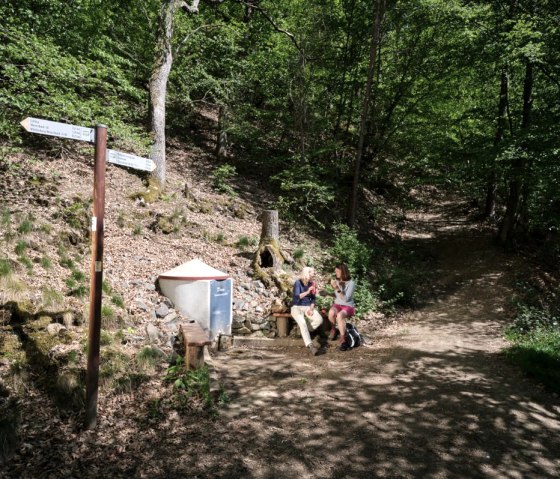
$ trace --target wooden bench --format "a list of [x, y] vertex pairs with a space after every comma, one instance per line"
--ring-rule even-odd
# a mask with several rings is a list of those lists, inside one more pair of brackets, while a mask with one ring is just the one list
[[211, 344], [208, 334], [202, 329], [197, 322], [183, 324], [180, 328], [185, 347], [185, 363], [187, 369], [197, 369], [204, 365], [204, 346]]

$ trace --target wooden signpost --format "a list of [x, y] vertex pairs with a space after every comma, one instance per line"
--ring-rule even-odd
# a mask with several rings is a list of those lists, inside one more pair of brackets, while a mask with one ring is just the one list
[[91, 226], [92, 236], [92, 252], [91, 265], [88, 351], [86, 385], [86, 417], [85, 425], [87, 429], [93, 428], [97, 423], [97, 409], [100, 351], [101, 311], [102, 299], [103, 259], [104, 210], [105, 200], [105, 177], [106, 161], [124, 166], [152, 172], [155, 168], [155, 164], [152, 160], [106, 148], [107, 128], [103, 125], [97, 125], [95, 129], [28, 117], [20, 123], [29, 132], [70, 139], [86, 141], [94, 144], [94, 174], [93, 213]]

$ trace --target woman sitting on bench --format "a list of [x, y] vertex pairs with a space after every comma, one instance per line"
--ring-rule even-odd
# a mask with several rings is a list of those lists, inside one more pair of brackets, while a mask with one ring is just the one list
[[300, 277], [294, 284], [293, 305], [291, 308], [291, 315], [298, 324], [302, 338], [306, 346], [314, 356], [318, 354], [318, 349], [312, 342], [309, 330], [313, 331], [321, 326], [323, 319], [320, 313], [315, 308], [315, 300], [317, 289], [316, 284], [313, 280], [314, 270], [309, 267], [304, 267], [301, 272]]

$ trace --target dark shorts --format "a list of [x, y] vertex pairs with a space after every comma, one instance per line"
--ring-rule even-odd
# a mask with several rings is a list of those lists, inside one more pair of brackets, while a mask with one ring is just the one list
[[333, 308], [337, 311], [337, 314], [342, 311], [346, 312], [347, 316], [347, 317], [351, 317], [355, 315], [355, 308], [351, 306], [341, 305], [337, 304], [333, 304], [332, 307]]

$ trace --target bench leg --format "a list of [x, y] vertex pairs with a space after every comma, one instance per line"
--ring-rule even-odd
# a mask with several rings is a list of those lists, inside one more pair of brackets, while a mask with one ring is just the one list
[[279, 338], [280, 337], [286, 337], [288, 333], [288, 324], [289, 318], [287, 317], [277, 317], [276, 320], [277, 329]]
[[187, 370], [192, 369], [198, 369], [204, 365], [204, 356], [203, 347], [199, 346], [190, 346], [187, 344], [185, 348], [185, 363]]

